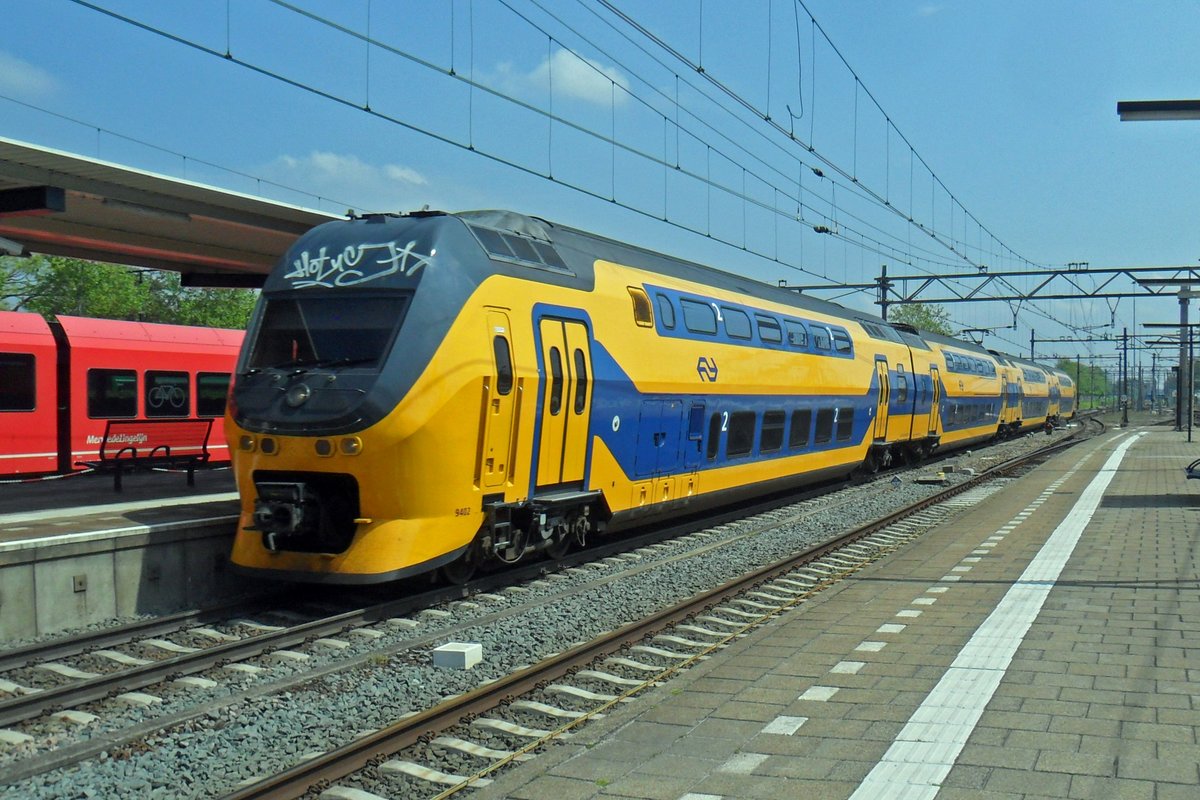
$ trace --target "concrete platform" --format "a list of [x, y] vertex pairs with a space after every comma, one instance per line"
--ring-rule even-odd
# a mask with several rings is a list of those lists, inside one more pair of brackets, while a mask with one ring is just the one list
[[1157, 427], [1114, 431], [1063, 453], [900, 552], [734, 644], [705, 663], [474, 793], [476, 798], [641, 798], [659, 800], [718, 800], [722, 798], [921, 798], [995, 800], [1026, 798], [1100, 798], [1180, 800], [1200, 797], [1200, 491], [1182, 470], [1200, 451], [1180, 434]]
[[79, 475], [52, 481], [0, 485], [0, 641], [82, 626], [122, 616], [171, 612], [255, 594], [265, 588], [253, 581], [233, 577], [226, 568], [237, 519], [237, 502], [230, 471], [197, 471], [195, 487], [187, 487], [185, 475], [172, 473], [141, 473], [125, 477], [125, 492], [113, 492], [111, 476]]

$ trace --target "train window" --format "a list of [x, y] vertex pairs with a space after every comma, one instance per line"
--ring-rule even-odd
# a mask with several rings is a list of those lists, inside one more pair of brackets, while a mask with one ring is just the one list
[[0, 353], [0, 411], [33, 411], [36, 405], [35, 376], [35, 355], [26, 353]]
[[719, 451], [722, 414], [718, 413], [713, 413], [709, 419], [708, 439], [706, 451], [707, 459], [711, 461], [715, 459]]
[[503, 336], [496, 335], [493, 340], [493, 345], [497, 376], [496, 392], [500, 395], [508, 395], [513, 387], [513, 368], [509, 341]]
[[852, 435], [854, 416], [854, 407], [839, 407], [835, 415], [836, 419], [836, 439], [839, 441], [849, 441]]
[[896, 381], [896, 394], [895, 398], [897, 402], [902, 404], [906, 402], [908, 398], [908, 380], [901, 367], [898, 367]]
[[551, 415], [556, 415], [561, 411], [563, 396], [563, 368], [561, 355], [558, 348], [552, 346], [550, 353], [551, 386], [550, 409]]
[[539, 263], [541, 259], [539, 257], [533, 246], [532, 242], [523, 238], [509, 235], [503, 237], [518, 259], [535, 263]]
[[642, 327], [653, 327], [653, 314], [650, 302], [646, 294], [642, 289], [634, 287], [627, 287], [632, 300], [633, 306], [633, 312], [636, 324]]
[[833, 329], [832, 334], [833, 345], [836, 352], [843, 353], [852, 353], [852, 343], [848, 333], [844, 330], [840, 329]]
[[569, 270], [561, 257], [550, 243], [511, 232], [505, 232], [485, 227], [468, 224], [468, 228], [472, 231], [489, 255], [498, 259], [515, 261], [528, 266], [550, 269], [569, 273]]
[[792, 411], [788, 443], [789, 449], [797, 449], [806, 446], [808, 442], [812, 423], [812, 410], [805, 409]]
[[818, 444], [829, 442], [832, 438], [834, 419], [834, 409], [829, 408], [817, 409], [814, 442]]
[[110, 418], [137, 417], [137, 377], [134, 370], [90, 369], [87, 374], [87, 399], [88, 417], [93, 418]]
[[471, 230], [475, 233], [486, 250], [491, 254], [511, 258], [514, 256], [511, 249], [506, 242], [502, 234], [496, 230], [475, 226], [471, 226]]
[[764, 411], [760, 441], [760, 453], [776, 452], [781, 449], [786, 416], [782, 410]]
[[733, 412], [729, 415], [728, 434], [726, 446], [726, 454], [728, 458], [733, 458], [745, 456], [751, 453], [754, 443], [755, 413], [751, 411]]
[[247, 367], [254, 369], [309, 367], [376, 367], [385, 358], [404, 319], [410, 294], [380, 293], [370, 296], [354, 296], [351, 303], [342, 295], [275, 298], [266, 299]]
[[709, 304], [681, 298], [680, 303], [682, 308], [685, 327], [691, 332], [696, 333], [713, 334], [717, 332], [716, 314], [713, 307]]
[[656, 294], [659, 318], [664, 328], [669, 329], [674, 329], [675, 325], [675, 317], [674, 308], [669, 298], [662, 294]]
[[532, 244], [541, 261], [549, 266], [566, 271], [567, 266], [555, 249], [555, 248], [548, 244], [534, 240]]
[[757, 325], [759, 337], [764, 343], [778, 343], [782, 342], [782, 334], [779, 322], [776, 319], [756, 314], [755, 318]]
[[196, 395], [197, 417], [219, 417], [224, 415], [231, 376], [227, 373], [202, 373], [197, 373], [196, 384]]
[[802, 324], [796, 321], [784, 319], [784, 327], [787, 334], [787, 339], [789, 344], [796, 347], [807, 347], [807, 334]]
[[726, 334], [733, 338], [744, 339], [751, 339], [751, 323], [748, 315], [743, 310], [722, 306], [721, 311], [725, 324]]
[[812, 329], [813, 340], [815, 348], [821, 350], [831, 350], [831, 345], [830, 335], [828, 329], [822, 326], [812, 325]]
[[573, 355], [576, 380], [576, 390], [574, 402], [574, 411], [576, 415], [582, 414], [586, 406], [588, 381], [586, 359], [583, 350], [576, 348]]
[[188, 374], [183, 372], [170, 372], [146, 371], [145, 376], [144, 389], [145, 393], [144, 404], [146, 417], [185, 417], [189, 415], [190, 407], [190, 382]]

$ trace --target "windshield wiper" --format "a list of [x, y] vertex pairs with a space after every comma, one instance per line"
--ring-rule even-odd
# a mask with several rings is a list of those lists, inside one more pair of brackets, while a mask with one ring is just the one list
[[305, 366], [316, 368], [345, 367], [346, 366], [375, 363], [376, 359], [363, 357], [345, 357], [333, 359], [320, 359], [307, 364]]

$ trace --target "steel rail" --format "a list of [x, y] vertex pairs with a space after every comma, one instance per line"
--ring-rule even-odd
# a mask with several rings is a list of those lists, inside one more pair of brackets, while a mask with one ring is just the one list
[[829, 541], [749, 573], [609, 633], [439, 705], [400, 722], [226, 795], [222, 800], [290, 800], [374, 764], [462, 722], [466, 718], [490, 711], [506, 700], [534, 690], [546, 682], [563, 677], [574, 670], [680, 622], [760, 584], [781, 577], [806, 564], [987, 481], [1003, 475], [1029, 461], [1041, 459], [1077, 443], [1081, 427], [1054, 444], [992, 466], [965, 481], [845, 533]]
[[6, 651], [0, 652], [0, 673], [37, 663], [83, 654], [92, 650], [131, 642], [138, 639], [159, 636], [193, 625], [220, 621], [236, 613], [253, 613], [252, 603], [270, 601], [270, 597], [251, 597], [238, 602], [210, 608], [189, 610], [165, 616], [136, 621], [131, 623], [95, 631], [90, 631], [64, 638], [36, 643]]

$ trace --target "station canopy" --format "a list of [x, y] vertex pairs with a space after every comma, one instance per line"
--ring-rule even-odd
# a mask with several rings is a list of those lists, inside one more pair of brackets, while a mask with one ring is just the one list
[[312, 227], [340, 216], [148, 172], [0, 137], [0, 255], [50, 254], [181, 272], [185, 286], [261, 286], [265, 275], [296, 239]]

